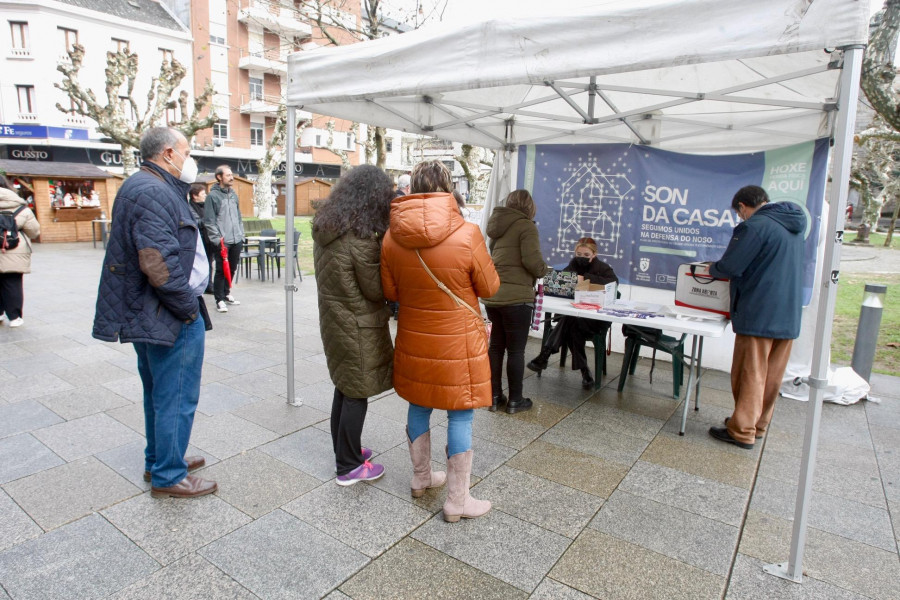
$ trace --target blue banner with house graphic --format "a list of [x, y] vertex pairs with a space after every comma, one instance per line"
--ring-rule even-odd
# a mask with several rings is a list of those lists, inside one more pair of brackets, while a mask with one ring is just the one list
[[582, 237], [591, 237], [597, 242], [599, 257], [612, 266], [623, 284], [674, 290], [677, 267], [682, 263], [720, 259], [739, 219], [729, 206], [735, 191], [748, 184], [764, 186], [772, 201], [790, 201], [804, 207], [808, 218], [804, 280], [804, 305], [810, 301], [815, 274], [816, 246], [821, 219], [829, 144], [827, 138], [763, 152], [731, 155], [702, 155], [674, 153], [649, 147], [621, 144], [520, 146], [516, 187], [530, 189], [537, 206], [536, 218], [545, 259], [556, 268], [564, 267], [573, 255], [575, 242]]

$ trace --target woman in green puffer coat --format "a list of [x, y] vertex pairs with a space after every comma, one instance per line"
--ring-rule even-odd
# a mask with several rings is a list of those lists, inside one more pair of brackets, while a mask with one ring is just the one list
[[326, 201], [318, 209], [312, 223], [320, 328], [328, 369], [335, 387], [331, 417], [331, 431], [336, 460], [338, 485], [351, 485], [357, 482], [377, 479], [383, 475], [384, 466], [369, 463], [372, 452], [361, 446], [361, 435], [367, 409], [367, 398], [392, 388], [393, 347], [388, 324], [389, 316], [382, 289], [380, 270], [381, 241], [389, 223], [390, 202], [393, 196], [392, 181], [382, 170], [370, 165], [360, 165], [339, 180]]
[[[535, 281], [547, 272], [548, 268], [542, 257], [537, 227], [533, 221], [536, 209], [532, 196], [526, 189], [512, 191], [502, 207], [496, 208], [490, 216], [486, 231], [491, 240], [489, 244], [493, 261], [501, 282], [499, 290], [494, 296], [482, 300], [492, 325], [489, 351], [492, 385], [492, 412], [506, 404], [506, 412], [513, 413], [531, 409], [532, 401], [522, 396], [524, 368], [524, 353], [533, 314]], [[504, 353], [508, 355], [507, 364], [507, 377], [509, 384], [508, 400], [502, 393], [502, 370]]]

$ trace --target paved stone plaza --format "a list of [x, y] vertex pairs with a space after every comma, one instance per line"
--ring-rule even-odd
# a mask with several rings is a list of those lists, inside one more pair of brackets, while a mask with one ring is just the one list
[[[304, 278], [295, 297], [295, 380], [302, 407], [287, 406], [283, 282], [240, 281], [233, 293], [243, 302], [225, 314], [212, 313], [215, 329], [208, 334], [201, 395], [190, 452], [205, 455], [208, 466], [199, 473], [220, 483], [217, 494], [193, 500], [152, 500], [144, 483], [142, 393], [132, 346], [98, 342], [90, 336], [102, 251], [87, 244], [37, 244], [33, 274], [26, 276], [25, 326], [0, 332], [0, 599], [30, 599], [423, 598], [661, 599], [774, 598], [900, 599], [900, 379], [876, 376], [874, 394], [884, 401], [847, 406], [825, 405], [804, 565], [807, 576], [800, 586], [763, 574], [762, 565], [787, 560], [807, 405], [781, 398], [768, 436], [750, 452], [712, 440], [706, 431], [732, 413], [728, 375], [714, 372], [704, 379], [700, 412], [690, 411], [686, 435], [679, 438], [680, 404], [671, 398], [671, 370], [658, 364], [651, 386], [644, 359], [620, 395], [615, 388], [621, 358], [614, 353], [601, 391], [583, 392], [578, 374], [552, 366], [539, 378], [527, 371], [525, 391], [535, 402], [535, 410], [514, 415], [477, 410], [474, 427], [473, 493], [495, 504], [487, 517], [448, 525], [440, 515], [444, 489], [414, 500], [409, 495], [411, 468], [405, 438], [406, 402], [391, 393], [371, 400], [362, 441], [387, 468], [382, 481], [345, 488], [336, 486], [328, 420], [332, 394], [318, 327], [313, 277]], [[434, 467], [445, 463], [446, 417], [433, 424]], [[538, 353], [537, 340], [532, 340], [527, 356]]]

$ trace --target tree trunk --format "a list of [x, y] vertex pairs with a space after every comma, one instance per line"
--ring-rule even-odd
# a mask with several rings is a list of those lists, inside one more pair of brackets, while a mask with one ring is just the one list
[[867, 226], [870, 233], [876, 233], [881, 211], [886, 199], [886, 187], [876, 196], [870, 197], [869, 202], [865, 205], [861, 223]]
[[894, 65], [894, 59], [900, 28], [900, 0], [886, 0], [883, 9], [873, 20], [882, 17], [882, 23], [871, 32], [869, 43], [864, 55], [861, 79], [861, 86], [866, 96], [878, 114], [895, 130], [900, 130], [900, 103], [893, 87], [896, 71]]
[[137, 170], [137, 166], [134, 154], [135, 147], [122, 143], [121, 146], [121, 154], [123, 171], [126, 178]]
[[385, 168], [387, 151], [386, 146], [386, 129], [382, 127], [374, 127], [374, 141], [376, 158], [375, 164], [378, 168], [383, 169]]
[[900, 213], [900, 200], [895, 200], [895, 205], [894, 210], [892, 214], [890, 225], [886, 237], [884, 247], [891, 248], [892, 238], [895, 229], [895, 225], [898, 218], [898, 213]]

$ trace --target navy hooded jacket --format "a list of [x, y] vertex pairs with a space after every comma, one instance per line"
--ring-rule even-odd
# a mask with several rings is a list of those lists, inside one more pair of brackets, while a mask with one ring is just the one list
[[731, 311], [732, 327], [736, 334], [776, 339], [794, 339], [798, 337], [801, 323], [804, 232], [808, 221], [803, 210], [792, 202], [763, 203], [750, 218], [735, 227], [730, 243], [722, 258], [711, 265], [710, 272], [717, 277], [730, 279]]
[[188, 204], [187, 195], [189, 186], [152, 163], [144, 162], [140, 171], [130, 176], [123, 184], [116, 197], [112, 212], [112, 225], [100, 280], [92, 337], [105, 341], [140, 342], [172, 346], [181, 331], [183, 323], [193, 321], [202, 315], [207, 330], [211, 328], [204, 301], [193, 292], [189, 283], [197, 245], [198, 224]]

